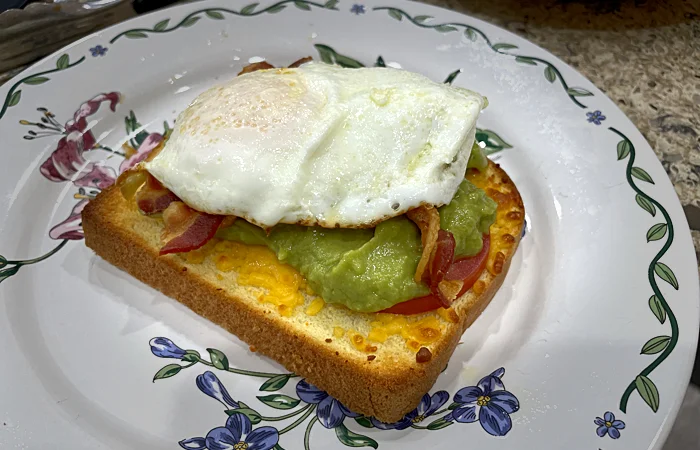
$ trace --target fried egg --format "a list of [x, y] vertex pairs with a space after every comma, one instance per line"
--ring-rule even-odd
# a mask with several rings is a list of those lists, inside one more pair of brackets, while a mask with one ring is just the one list
[[179, 115], [172, 134], [161, 152], [144, 166], [150, 173], [192, 208], [212, 214], [235, 215], [263, 227], [270, 227], [280, 223], [315, 225], [326, 227], [368, 227], [421, 205], [441, 206], [450, 202], [463, 180], [475, 135], [476, 120], [484, 104], [484, 97], [465, 89], [437, 83], [419, 74], [391, 68], [348, 69], [321, 63], [307, 63], [298, 68], [262, 70], [242, 75], [202, 93]]

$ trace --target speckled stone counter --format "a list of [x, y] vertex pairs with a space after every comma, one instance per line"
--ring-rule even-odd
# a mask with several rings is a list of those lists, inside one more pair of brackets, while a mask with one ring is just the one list
[[646, 2], [616, 0], [598, 1], [546, 0], [524, 2], [513, 0], [423, 0], [428, 3], [465, 13], [505, 28], [545, 48], [578, 70], [611, 98], [641, 131], [657, 154], [668, 174], [683, 205], [691, 227], [697, 256], [700, 261], [700, 0], [650, 0]]

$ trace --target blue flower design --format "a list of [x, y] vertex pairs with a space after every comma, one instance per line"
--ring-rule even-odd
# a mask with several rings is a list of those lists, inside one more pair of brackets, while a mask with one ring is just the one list
[[370, 419], [373, 425], [377, 428], [385, 430], [390, 429], [403, 430], [414, 424], [419, 423], [431, 415], [446, 403], [449, 398], [449, 394], [445, 391], [440, 391], [430, 396], [428, 393], [423, 396], [420, 403], [417, 408], [407, 414], [399, 421], [392, 423], [385, 423], [380, 421], [373, 417]]
[[618, 439], [620, 436], [620, 430], [624, 429], [626, 425], [623, 421], [619, 420], [615, 420], [615, 415], [609, 411], [604, 414], [604, 418], [596, 417], [594, 423], [599, 426], [596, 431], [597, 435], [602, 438], [607, 434], [613, 439]]
[[604, 116], [600, 110], [597, 110], [593, 112], [587, 112], [586, 114], [588, 118], [588, 122], [593, 123], [596, 125], [601, 125], [602, 121], [606, 120], [606, 116]]
[[90, 48], [91, 55], [94, 57], [101, 56], [105, 55], [108, 49], [107, 47], [103, 47], [102, 45], [97, 45], [97, 46]]
[[519, 402], [515, 396], [506, 390], [501, 380], [505, 372], [505, 368], [500, 368], [480, 380], [477, 385], [460, 389], [454, 396], [454, 402], [460, 405], [442, 419], [446, 421], [454, 421], [462, 423], [471, 423], [478, 420], [485, 431], [494, 436], [504, 436], [512, 429], [512, 422], [509, 415], [519, 410]]
[[220, 402], [226, 407], [232, 409], [237, 409], [241, 406], [231, 397], [226, 389], [215, 374], [210, 371], [206, 371], [196, 377], [196, 385], [203, 393], [215, 399]]
[[349, 410], [336, 399], [305, 380], [300, 380], [296, 387], [296, 391], [299, 398], [306, 403], [318, 405], [316, 411], [319, 422], [327, 429], [335, 428], [342, 424], [346, 416], [349, 417], [358, 417], [359, 415]]
[[172, 358], [181, 359], [187, 353], [182, 349], [173, 343], [170, 339], [163, 337], [157, 337], [152, 339], [151, 339], [149, 343], [151, 348], [152, 353], [156, 356], [163, 358]]
[[358, 15], [363, 14], [366, 12], [365, 7], [364, 5], [360, 4], [353, 4], [350, 11], [355, 14]]
[[182, 448], [190, 450], [268, 450], [274, 447], [279, 442], [279, 435], [277, 430], [273, 427], [265, 426], [253, 430], [252, 425], [248, 417], [242, 414], [233, 414], [227, 420], [225, 426], [212, 429], [205, 437], [196, 437], [180, 441], [179, 444]]

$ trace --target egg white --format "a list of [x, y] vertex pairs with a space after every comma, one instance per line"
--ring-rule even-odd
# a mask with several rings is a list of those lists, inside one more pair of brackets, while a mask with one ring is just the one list
[[484, 104], [483, 97], [468, 90], [436, 83], [421, 75], [391, 68], [346, 69], [321, 63], [309, 63], [294, 69], [272, 69], [245, 74], [201, 94], [180, 115], [165, 147], [145, 168], [193, 209], [214, 214], [234, 215], [267, 228], [280, 223], [317, 224], [326, 227], [365, 227], [423, 204], [439, 206], [450, 202], [464, 176], [475, 134], [476, 120]]

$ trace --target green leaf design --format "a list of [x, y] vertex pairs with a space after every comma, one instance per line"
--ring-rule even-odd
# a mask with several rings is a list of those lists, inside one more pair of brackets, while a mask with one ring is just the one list
[[585, 89], [577, 87], [569, 87], [567, 90], [567, 94], [578, 97], [591, 96], [593, 96], [593, 93]]
[[617, 157], [618, 161], [624, 159], [629, 155], [631, 148], [629, 141], [625, 140], [621, 140], [617, 145]]
[[659, 223], [652, 226], [648, 231], [646, 236], [647, 242], [659, 240], [665, 236], [668, 227], [666, 223]]
[[316, 44], [315, 47], [317, 50], [322, 61], [323, 62], [329, 64], [333, 64], [333, 54], [335, 53], [333, 49], [325, 45], [320, 44]]
[[360, 416], [355, 418], [355, 421], [360, 425], [366, 428], [373, 428], [374, 426], [369, 418], [364, 416]]
[[290, 378], [289, 374], [282, 374], [271, 378], [266, 381], [260, 386], [259, 391], [276, 391], [284, 387]]
[[160, 379], [170, 378], [180, 372], [183, 367], [177, 364], [168, 364], [159, 370], [155, 375], [153, 379], [153, 382]]
[[14, 266], [8, 267], [1, 270], [0, 271], [0, 283], [1, 283], [12, 276], [16, 274], [19, 270], [21, 266], [20, 265], [16, 265]]
[[169, 19], [165, 19], [161, 21], [157, 23], [156, 23], [153, 29], [156, 31], [163, 31], [167, 26], [169, 22]]
[[376, 61], [375, 63], [375, 67], [386, 67], [386, 65], [384, 59], [381, 57], [383, 56], [379, 56]]
[[399, 21], [401, 21], [403, 16], [402, 17], [402, 13], [398, 10], [392, 8], [388, 10], [389, 15], [393, 18]]
[[333, 64], [337, 64], [343, 67], [350, 68], [360, 68], [365, 66], [358, 61], [344, 55], [339, 54], [332, 48], [326, 45], [320, 44], [316, 44], [315, 47], [319, 53], [322, 61], [326, 63]]
[[8, 263], [7, 259], [4, 256], [0, 255], [0, 268], [1, 268], [5, 267]]
[[643, 196], [639, 194], [637, 194], [635, 198], [636, 201], [638, 205], [648, 212], [653, 216], [655, 216], [656, 212], [656, 208], [653, 203]]
[[247, 15], [249, 15], [254, 12], [254, 11], [259, 4], [260, 3], [253, 3], [244, 7], [240, 10], [240, 14]]
[[455, 401], [448, 406], [448, 410], [453, 410], [459, 407], [461, 405]]
[[470, 28], [466, 28], [464, 31], [464, 35], [469, 39], [472, 41], [476, 41], [477, 37], [477, 34]]
[[337, 439], [343, 444], [350, 447], [363, 447], [368, 446], [377, 449], [379, 444], [374, 440], [366, 436], [361, 435], [353, 432], [348, 429], [345, 425], [342, 424], [335, 428]]
[[324, 8], [329, 9], [335, 9], [335, 8], [339, 2], [338, 0], [329, 0], [324, 4]]
[[638, 375], [635, 380], [635, 385], [639, 393], [642, 398], [650, 407], [654, 412], [658, 411], [660, 399], [658, 390], [656, 386], [650, 379], [643, 375]]
[[271, 450], [285, 450], [284, 448], [279, 445], [279, 443], [277, 444], [273, 447], [272, 448]]
[[662, 279], [671, 285], [674, 289], [679, 290], [679, 285], [676, 277], [672, 270], [666, 265], [660, 262], [656, 262], [654, 269], [654, 272]]
[[365, 66], [358, 61], [340, 54], [336, 54], [335, 57], [336, 63], [341, 66], [347, 68], [361, 68]]
[[670, 340], [670, 336], [658, 336], [653, 338], [646, 342], [642, 348], [641, 353], [642, 354], [650, 355], [659, 353], [665, 349], [668, 345]]
[[182, 358], [181, 360], [187, 362], [196, 362], [201, 360], [201, 356], [198, 351], [194, 350], [187, 350], [185, 354]]
[[521, 56], [517, 56], [515, 59], [516, 62], [531, 65], [536, 66], [537, 64], [537, 62], [532, 59], [533, 58]]
[[248, 417], [253, 425], [260, 423], [262, 420], [261, 415], [256, 411], [252, 409], [248, 408], [240, 408], [236, 409], [229, 409], [224, 412], [229, 416], [236, 414], [242, 414]]
[[665, 323], [667, 313], [658, 297], [656, 295], [652, 295], [649, 299], [649, 307], [661, 324]]
[[129, 31], [125, 33], [125, 37], [132, 39], [145, 38], [149, 37], [144, 33], [139, 31]]
[[59, 69], [64, 69], [68, 67], [69, 63], [69, 58], [68, 54], [63, 54], [57, 61], [55, 66]]
[[298, 8], [302, 10], [308, 11], [311, 9], [309, 5], [303, 1], [299, 0], [298, 0], [294, 2], [294, 5]]
[[12, 107], [18, 104], [21, 98], [21, 90], [16, 90], [10, 97], [8, 103], [8, 107]]
[[551, 83], [553, 83], [556, 79], [556, 73], [554, 69], [550, 66], [549, 65], [545, 68], [544, 72], [545, 78]]
[[286, 8], [286, 5], [277, 5], [265, 10], [265, 12], [273, 14], [281, 11]]
[[46, 82], [50, 80], [48, 79], [50, 78], [38, 76], [40, 77], [33, 77], [23, 81], [24, 84], [33, 85], [37, 85], [45, 83]]
[[210, 11], [209, 10], [205, 11], [205, 13], [209, 18], [217, 20], [223, 20], [224, 18], [223, 14], [217, 11]]
[[266, 396], [257, 396], [258, 400], [273, 408], [284, 410], [291, 409], [295, 407], [299, 404], [300, 400], [295, 398], [280, 394], [273, 394]]
[[427, 427], [428, 430], [437, 430], [448, 427], [449, 426], [453, 424], [453, 422], [444, 420], [445, 419], [441, 418], [430, 423]]
[[426, 15], [418, 15], [413, 18], [414, 20], [415, 21], [422, 24], [423, 23], [433, 18], [432, 16]]
[[229, 363], [228, 359], [224, 353], [216, 349], [208, 348], [207, 350], [210, 356], [211, 362], [216, 369], [225, 370], [229, 370]]
[[446, 33], [456, 31], [457, 31], [457, 28], [447, 25], [440, 25], [434, 28], [439, 32]]
[[444, 84], [451, 84], [462, 71], [462, 69], [458, 69], [447, 75], [449, 76], [445, 79]]
[[639, 167], [633, 167], [631, 171], [631, 175], [639, 180], [654, 184], [654, 182], [650, 175], [643, 169]]
[[507, 43], [497, 43], [492, 46], [492, 49], [496, 51], [512, 49], [516, 49], [519, 48], [515, 45]]
[[508, 148], [512, 148], [512, 146], [504, 140], [496, 133], [490, 130], [486, 129], [476, 129], [476, 142], [482, 142], [487, 146], [481, 150], [484, 154], [489, 155]]
[[184, 27], [189, 27], [193, 25], [199, 21], [200, 19], [200, 17], [193, 16], [195, 17], [191, 17], [182, 22], [181, 26]]

